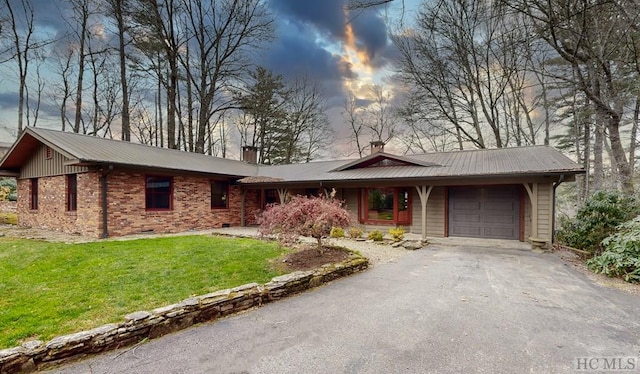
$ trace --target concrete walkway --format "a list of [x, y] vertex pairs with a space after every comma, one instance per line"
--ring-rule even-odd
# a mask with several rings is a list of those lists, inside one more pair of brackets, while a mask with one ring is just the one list
[[[406, 373], [572, 373], [585, 359], [609, 357], [634, 358], [637, 372], [640, 367], [640, 299], [636, 296], [599, 286], [564, 264], [557, 256], [521, 250], [467, 246], [434, 246], [406, 254], [394, 262], [379, 265], [362, 274], [333, 282], [327, 286], [220, 321], [202, 325], [119, 351], [98, 356], [58, 369], [55, 373]], [[602, 365], [603, 360], [590, 362]]]

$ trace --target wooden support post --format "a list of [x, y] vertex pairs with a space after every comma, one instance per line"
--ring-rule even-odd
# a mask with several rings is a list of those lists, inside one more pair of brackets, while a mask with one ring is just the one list
[[427, 236], [427, 203], [431, 192], [434, 186], [428, 186], [422, 185], [424, 186], [415, 186], [420, 199], [421, 205], [421, 222], [422, 240], [425, 241]]
[[280, 188], [278, 189], [277, 190], [279, 196], [280, 202], [282, 204], [284, 204], [286, 202], [287, 190], [286, 188]]
[[526, 190], [530, 199], [531, 205], [531, 230], [530, 237], [538, 238], [538, 183], [532, 183], [531, 186], [527, 183], [523, 183]]

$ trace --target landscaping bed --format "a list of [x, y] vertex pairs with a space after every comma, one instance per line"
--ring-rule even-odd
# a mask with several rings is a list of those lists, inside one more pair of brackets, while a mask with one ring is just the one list
[[286, 264], [286, 268], [290, 271], [310, 270], [321, 266], [325, 264], [342, 262], [348, 258], [350, 254], [347, 250], [341, 247], [324, 247], [322, 251], [319, 251], [316, 246], [305, 246], [288, 254], [287, 254], [282, 262]]

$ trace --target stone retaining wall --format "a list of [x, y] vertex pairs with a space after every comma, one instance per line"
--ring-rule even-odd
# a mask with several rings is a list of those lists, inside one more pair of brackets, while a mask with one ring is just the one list
[[179, 303], [155, 309], [151, 311], [138, 311], [125, 316], [125, 321], [117, 324], [109, 324], [90, 330], [57, 337], [46, 343], [39, 341], [29, 341], [20, 346], [0, 351], [0, 374], [36, 371], [89, 355], [124, 347], [186, 328], [194, 324], [213, 320], [295, 294], [320, 285], [334, 279], [365, 270], [368, 266], [368, 259], [354, 255], [351, 259], [337, 264], [330, 264], [311, 271], [297, 272], [273, 278], [270, 282], [262, 285], [254, 283], [199, 296], [191, 297]]

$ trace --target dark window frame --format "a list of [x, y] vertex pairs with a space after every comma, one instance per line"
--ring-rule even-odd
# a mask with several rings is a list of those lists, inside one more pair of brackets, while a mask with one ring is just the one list
[[[170, 176], [148, 175], [145, 178], [145, 211], [169, 211], [173, 210], [174, 184], [174, 178]], [[153, 187], [149, 187], [150, 182], [159, 183], [169, 181], [168, 191], [158, 191], [160, 188]], [[168, 207], [158, 205], [164, 201], [168, 202]]]
[[77, 211], [77, 174], [70, 174], [66, 176], [66, 211], [71, 212]]
[[[211, 188], [210, 208], [218, 210], [223, 209], [229, 209], [229, 197], [230, 185], [229, 181], [225, 180], [212, 180], [210, 184]], [[220, 191], [216, 191], [215, 186], [224, 186]]]
[[30, 201], [30, 209], [33, 210], [38, 210], [38, 178], [31, 178], [30, 181], [30, 187], [29, 191]]

